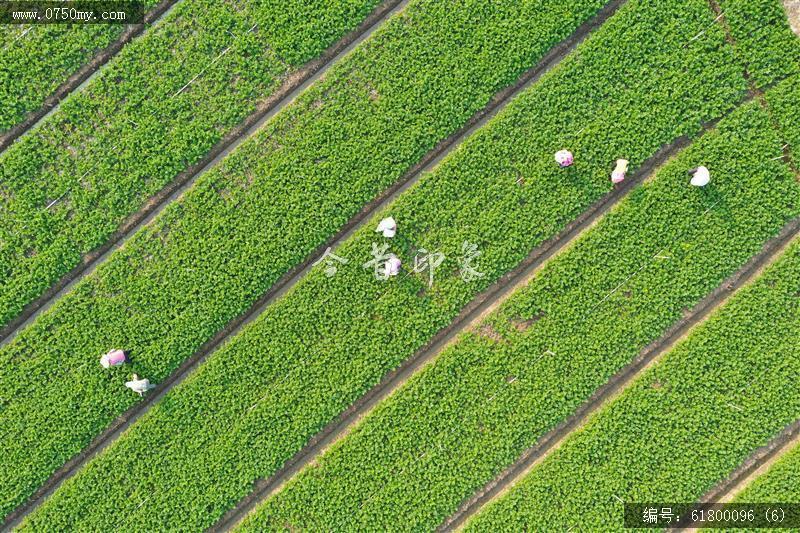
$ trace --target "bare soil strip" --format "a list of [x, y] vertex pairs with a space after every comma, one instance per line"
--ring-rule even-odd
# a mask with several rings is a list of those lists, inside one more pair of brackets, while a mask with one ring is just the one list
[[489, 312], [526, 282], [553, 256], [562, 252], [625, 196], [648, 175], [676, 153], [690, 144], [688, 139], [681, 138], [662, 149], [642, 166], [639, 172], [622, 186], [608, 194], [590, 207], [560, 233], [538, 247], [516, 268], [505, 275], [467, 305], [448, 327], [442, 330], [425, 346], [408, 359], [399, 367], [384, 377], [382, 381], [363, 396], [317, 434], [277, 472], [269, 478], [256, 483], [254, 491], [244, 499], [215, 526], [211, 531], [223, 531], [231, 528], [261, 501], [279, 491], [290, 478], [306, 467], [314, 464], [318, 457], [337, 441], [344, 437], [380, 402], [392, 394], [425, 365], [433, 361], [443, 349], [457, 340], [457, 336], [470, 329], [474, 329]]
[[[666, 334], [646, 347], [633, 361], [614, 376], [570, 417], [545, 435], [535, 445], [524, 452], [521, 457], [461, 505], [458, 510], [439, 527], [439, 531], [452, 531], [460, 526], [488, 502], [509, 489], [536, 465], [558, 448], [567, 436], [584, 425], [590, 416], [615, 398], [649, 367], [656, 363], [666, 352], [726, 301], [732, 293], [740, 288], [749, 280], [760, 275], [764, 268], [774, 261], [800, 231], [800, 219], [795, 219], [784, 227], [780, 234], [768, 242], [759, 254], [754, 257], [743, 267], [699, 303], [681, 320], [670, 328]], [[734, 47], [738, 46], [717, 0], [709, 0], [709, 7], [719, 18], [726, 35], [726, 40]], [[749, 99], [756, 99], [769, 112], [763, 91], [753, 83], [749, 70], [745, 67], [744, 76], [748, 84]], [[784, 147], [784, 160], [795, 169], [790, 152]], [[754, 455], [759, 456], [766, 454], [759, 462], [768, 461], [769, 453], [760, 448]], [[793, 432], [789, 437], [781, 436], [775, 440], [784, 443], [792, 439]], [[746, 469], [750, 459], [741, 468]], [[759, 466], [755, 465], [748, 472]]]
[[797, 34], [800, 38], [800, 0], [782, 0], [786, 11], [790, 26], [796, 35]]
[[[260, 501], [298, 471], [315, 459], [327, 446], [344, 435], [355, 422], [367, 414], [377, 403], [390, 394], [465, 329], [479, 320], [496, 301], [510, 293], [521, 281], [525, 280], [549, 258], [564, 247], [614, 205], [666, 159], [690, 143], [688, 138], [681, 138], [663, 148], [652, 158], [644, 163], [637, 174], [591, 206], [557, 235], [541, 244], [516, 268], [504, 276], [466, 306], [448, 327], [440, 331], [429, 343], [387, 376], [316, 435], [274, 475], [255, 484], [254, 490], [213, 527], [212, 531], [225, 530], [235, 524]], [[417, 182], [422, 175], [435, 167], [441, 160], [460, 146], [461, 142], [495, 116], [506, 104], [552, 69], [619, 9], [628, 0], [613, 0], [566, 39], [550, 50], [535, 67], [528, 70], [512, 85], [496, 94], [486, 107], [477, 113], [457, 132], [441, 142], [392, 187], [365, 207], [346, 227], [339, 235], [320, 247], [299, 269], [279, 290], [270, 292], [243, 320], [239, 328], [257, 316], [264, 308], [294, 285], [311, 266], [312, 259], [329, 246], [334, 247], [354, 233], [368, 216], [392, 202], [397, 196]]]
[[329, 48], [320, 56], [289, 76], [281, 87], [267, 99], [259, 104], [254, 112], [225, 136], [199, 161], [176, 176], [172, 182], [145, 202], [142, 208], [129, 216], [102, 246], [84, 255], [82, 262], [36, 299], [27, 305], [17, 317], [0, 329], [0, 348], [11, 341], [18, 331], [30, 324], [56, 300], [84, 277], [92, 273], [95, 268], [142, 227], [154, 219], [165, 207], [178, 198], [195, 183], [197, 179], [248, 138], [268, 120], [288, 105], [311, 84], [324, 75], [335, 62], [372, 34], [383, 20], [405, 7], [409, 0], [384, 0], [359, 26]]
[[[720, 482], [700, 498], [699, 504], [723, 503], [731, 501], [757, 477], [765, 472], [782, 456], [800, 442], [800, 419], [788, 426], [780, 433], [765, 445], [757, 449], [749, 456], [743, 462], [738, 468], [731, 473], [729, 477]], [[692, 528], [690, 523], [687, 529], [676, 529], [676, 531], [697, 531], [697, 528]]]
[[23, 120], [8, 130], [0, 134], [0, 153], [21, 136], [36, 126], [43, 119], [57, 108], [58, 104], [67, 96], [78, 89], [86, 82], [123, 48], [123, 46], [142, 33], [172, 8], [179, 0], [163, 0], [144, 15], [144, 23], [129, 25], [119, 38], [102, 50], [58, 87], [50, 96], [45, 99], [41, 107], [37, 110], [29, 112]]
[[337, 441], [345, 437], [380, 402], [390, 396], [426, 365], [430, 363], [462, 333], [477, 327], [486, 316], [520, 287], [526, 284], [547, 261], [567, 248], [582, 234], [587, 231], [607, 212], [622, 199], [647, 175], [675, 153], [687, 145], [688, 141], [682, 139], [664, 148], [619, 188], [606, 195], [584, 212], [560, 233], [539, 246], [516, 268], [505, 275], [468, 304], [447, 328], [439, 331], [428, 344], [419, 350], [399, 367], [384, 377], [381, 382], [359, 399], [314, 437], [274, 475], [256, 484], [254, 491], [218, 523], [211, 531], [222, 531], [230, 529], [260, 502], [281, 490], [287, 481], [301, 470], [311, 465]]
[[800, 218], [796, 218], [787, 224], [778, 235], [767, 242], [759, 253], [702, 300], [683, 318], [672, 326], [663, 336], [645, 347], [633, 361], [619, 371], [602, 386], [567, 419], [540, 438], [534, 446], [528, 449], [512, 464], [470, 498], [464, 501], [457, 511], [439, 527], [439, 531], [453, 531], [465, 523], [468, 518], [474, 514], [488, 502], [510, 488], [536, 465], [553, 452], [571, 434], [584, 425], [590, 416], [608, 404], [625, 389], [650, 366], [654, 364], [693, 329], [705, 320], [735, 292], [760, 273], [768, 265], [779, 257], [781, 253], [800, 232]]

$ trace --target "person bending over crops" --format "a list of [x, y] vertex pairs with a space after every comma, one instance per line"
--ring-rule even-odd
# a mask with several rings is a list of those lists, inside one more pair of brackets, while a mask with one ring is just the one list
[[125, 386], [142, 396], [144, 392], [145, 392], [155, 387], [155, 385], [151, 384], [148, 379], [139, 379], [137, 374], [132, 374], [132, 380], [125, 383]]

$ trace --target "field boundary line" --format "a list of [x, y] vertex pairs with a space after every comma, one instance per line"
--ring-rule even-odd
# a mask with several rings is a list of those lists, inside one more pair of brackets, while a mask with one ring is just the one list
[[457, 340], [457, 336], [473, 328], [498, 304], [498, 300], [507, 298], [530, 279], [546, 262], [569, 247], [582, 234], [588, 230], [648, 175], [690, 142], [683, 137], [663, 148], [642, 166], [637, 174], [629, 177], [623, 185], [607, 194], [584, 211], [558, 234], [539, 245], [516, 267], [507, 273], [468, 303], [448, 326], [442, 329], [424, 346], [394, 370], [385, 375], [379, 383], [363, 395], [319, 432], [278, 471], [268, 478], [257, 482], [255, 490], [240, 503], [243, 509], [233, 508], [211, 531], [223, 531], [236, 523], [265, 498], [280, 491], [288, 480], [306, 467], [312, 464], [336, 442], [347, 435], [379, 403], [395, 392], [426, 365], [434, 361], [442, 350]]
[[[718, 483], [707, 492], [699, 499], [698, 504], [704, 508], [715, 502], [727, 503], [746, 488], [787, 452], [791, 450], [800, 443], [800, 418], [788, 425], [779, 433], [764, 445], [758, 448], [749, 455], [745, 459], [729, 476]], [[691, 522], [684, 528], [673, 528], [672, 531], [696, 531]]]
[[493, 479], [461, 504], [458, 509], [439, 527], [437, 531], [453, 531], [461, 528], [469, 518], [491, 501], [508, 490], [561, 445], [566, 439], [587, 422], [590, 417], [608, 405], [635, 381], [642, 373], [655, 364], [679, 342], [729, 300], [732, 295], [752, 280], [757, 278], [766, 267], [778, 258], [800, 232], [800, 216], [788, 221], [778, 234], [767, 241], [761, 250], [693, 307], [689, 313], [671, 326], [662, 336], [649, 344], [629, 363], [617, 372], [591, 395], [573, 414], [539, 438], [535, 444], [524, 451], [517, 460], [503, 470]]
[[19, 314], [0, 329], [0, 347], [9, 343], [19, 331], [31, 323], [43, 312], [84, 277], [88, 275], [112, 253], [123, 246], [137, 231], [157, 217], [165, 208], [193, 186], [200, 177], [252, 135], [267, 121], [286, 107], [310, 85], [323, 76], [340, 58], [348, 53], [376, 30], [380, 23], [391, 15], [405, 7], [410, 0], [384, 0], [361, 24], [327, 49], [320, 55], [289, 76], [277, 90], [257, 106], [256, 110], [230, 131], [197, 162], [178, 174], [173, 180], [145, 202], [141, 208], [127, 217], [118, 228], [102, 245], [83, 255], [81, 263], [72, 269], [37, 298], [25, 306]]
[[144, 15], [143, 23], [129, 24], [127, 28], [118, 38], [96, 54], [60, 85], [41, 104], [38, 109], [27, 112], [22, 121], [13, 126], [8, 130], [0, 134], [0, 154], [19, 138], [36, 127], [40, 122], [57, 109], [60, 103], [71, 94], [81, 89], [101, 68], [118, 54], [124, 46], [166, 15], [180, 0], [163, 0]]
[[[185, 178], [173, 182], [151, 199], [148, 206], [156, 197], [160, 200], [148, 209], [141, 210], [116, 233], [117, 237], [86, 256], [83, 263], [54, 286], [42, 297], [33, 303], [29, 312], [0, 329], [0, 347], [11, 342], [16, 333], [33, 321], [79, 281], [90, 274], [109, 255], [124, 245], [133, 234], [156, 217], [164, 208], [190, 188], [201, 175], [234, 149], [272, 117], [288, 105], [309, 86], [325, 74], [335, 62], [371, 35], [385, 19], [405, 8], [411, 0], [384, 0], [360, 25], [290, 77], [285, 84], [246, 119], [220, 141], [204, 159], [179, 175]], [[70, 477], [92, 457], [98, 453], [144, 413], [230, 336], [236, 333], [270, 303], [287, 289], [290, 281], [313, 263], [312, 257], [287, 273], [244, 314], [235, 318], [187, 359], [146, 398], [129, 409], [116, 419], [82, 451], [63, 465], [25, 502], [5, 517], [0, 525], [0, 530], [9, 530], [15, 527], [65, 480]]]

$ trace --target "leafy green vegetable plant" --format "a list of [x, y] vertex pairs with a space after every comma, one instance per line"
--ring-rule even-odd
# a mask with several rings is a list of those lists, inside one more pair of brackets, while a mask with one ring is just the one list
[[[40, 108], [47, 97], [97, 54], [121, 36], [127, 27], [123, 24], [81, 24], [75, 25], [61, 24], [15, 25], [0, 25], [0, 65], [4, 66], [0, 71], [0, 103], [0, 133], [8, 130], [20, 122], [26, 114]], [[145, 11], [152, 8], [159, 2], [155, 0], [147, 0], [143, 2]]]
[[[474, 331], [466, 333], [397, 393], [377, 408], [363, 423], [250, 517], [243, 529], [256, 530], [291, 527], [355, 530], [402, 524], [410, 530], [432, 530], [457, 509], [458, 505], [502, 471], [545, 433], [562, 422], [615, 373], [660, 336], [688, 310], [738, 268], [790, 219], [800, 214], [800, 187], [786, 164], [763, 156], [780, 154], [781, 142], [765, 111], [756, 103], [749, 103], [673, 160], [563, 253], [548, 264]], [[596, 480], [580, 474], [595, 463], [591, 461], [575, 469], [554, 468], [565, 482], [538, 502], [564, 514], [580, 512], [577, 505], [556, 506], [563, 492], [582, 485], [590, 498]], [[514, 522], [514, 504], [545, 516], [542, 507], [525, 506], [525, 495], [506, 504], [484, 530], [524, 530], [525, 522]], [[686, 170], [702, 162], [713, 169], [713, 184], [703, 191], [689, 186]], [[548, 520], [549, 516], [527, 527], [532, 531], [572, 525]], [[654, 430], [640, 434], [643, 442], [654, 440]], [[640, 425], [627, 422], [623, 425], [639, 432]]]
[[[755, 449], [764, 445], [786, 425], [800, 418], [800, 392], [795, 384], [800, 366], [797, 349], [800, 339], [800, 309], [798, 291], [800, 284], [800, 242], [796, 241], [789, 251], [754, 283], [742, 291], [666, 356], [664, 360], [641, 375], [631, 387], [594, 417], [501, 499], [491, 504], [469, 524], [468, 531], [508, 531], [576, 526], [582, 530], [621, 530], [622, 502], [693, 502], [730, 473]], [[773, 480], [765, 478], [744, 497], [753, 502], [766, 495], [796, 501], [796, 477], [786, 485], [783, 475], [792, 473], [791, 458]]]

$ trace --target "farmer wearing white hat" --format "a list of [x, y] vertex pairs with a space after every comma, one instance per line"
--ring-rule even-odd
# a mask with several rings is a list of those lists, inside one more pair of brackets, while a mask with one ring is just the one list
[[690, 176], [692, 176], [690, 183], [692, 186], [699, 187], [705, 187], [710, 181], [710, 172], [705, 166], [701, 166], [696, 168], [692, 169], [688, 172]]
[[151, 384], [148, 379], [139, 379], [137, 374], [132, 374], [132, 380], [125, 383], [126, 387], [137, 393], [141, 396], [149, 390], [153, 389], [156, 385]]
[[381, 232], [385, 238], [391, 238], [395, 236], [397, 227], [396, 221], [392, 217], [388, 217], [381, 220], [377, 227], [376, 232]]
[[124, 351], [119, 349], [109, 351], [100, 358], [100, 363], [103, 367], [107, 369], [114, 366], [120, 366], [126, 362], [126, 355]]
[[611, 175], [611, 179], [612, 183], [617, 184], [621, 183], [625, 179], [626, 175], [628, 169], [629, 161], [624, 159], [618, 159], [616, 162], [616, 166]]

